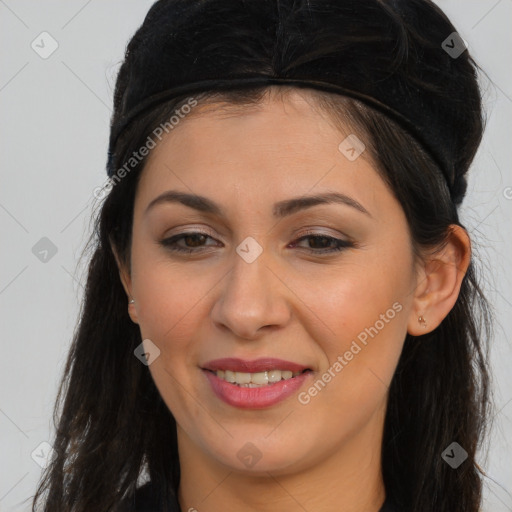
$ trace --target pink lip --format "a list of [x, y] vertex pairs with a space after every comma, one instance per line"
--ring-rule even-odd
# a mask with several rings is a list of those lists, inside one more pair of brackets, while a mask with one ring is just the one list
[[244, 409], [259, 409], [271, 406], [285, 399], [296, 391], [303, 385], [304, 381], [310, 377], [311, 372], [306, 372], [290, 379], [284, 380], [264, 386], [255, 388], [242, 387], [228, 382], [216, 376], [216, 374], [207, 370], [203, 370], [216, 396], [228, 404], [232, 406]]
[[214, 372], [218, 370], [228, 370], [236, 372], [254, 373], [275, 370], [288, 370], [294, 372], [301, 372], [309, 367], [292, 362], [274, 358], [262, 358], [252, 361], [248, 361], [237, 358], [223, 358], [210, 361], [206, 363], [202, 366], [202, 369]]

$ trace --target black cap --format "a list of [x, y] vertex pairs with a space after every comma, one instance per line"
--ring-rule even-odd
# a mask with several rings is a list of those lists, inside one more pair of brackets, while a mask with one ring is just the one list
[[120, 72], [126, 84], [118, 86], [110, 137], [108, 175], [113, 175], [113, 155], [118, 137], [129, 123], [140, 114], [168, 99], [201, 91], [269, 84], [284, 84], [316, 88], [353, 97], [391, 117], [413, 136], [436, 162], [445, 177], [455, 203], [461, 200], [466, 188], [465, 174], [472, 160], [481, 136], [481, 101], [475, 66], [462, 39], [442, 11], [428, 0], [161, 0], [153, 5], [139, 29], [128, 45], [125, 61]]

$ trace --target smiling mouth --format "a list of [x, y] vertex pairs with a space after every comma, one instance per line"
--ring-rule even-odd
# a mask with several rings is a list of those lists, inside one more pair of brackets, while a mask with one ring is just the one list
[[212, 373], [221, 379], [229, 383], [240, 387], [253, 388], [270, 386], [279, 382], [292, 379], [311, 370], [307, 369], [300, 371], [293, 372], [289, 370], [282, 370], [276, 369], [267, 371], [250, 373], [246, 372], [238, 372], [227, 370], [218, 370], [214, 371], [210, 370], [205, 370]]

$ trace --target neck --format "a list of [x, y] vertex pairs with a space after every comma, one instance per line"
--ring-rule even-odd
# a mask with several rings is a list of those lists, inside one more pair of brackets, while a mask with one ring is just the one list
[[258, 475], [242, 474], [205, 454], [178, 425], [178, 445], [180, 457], [181, 475], [178, 497], [182, 511], [223, 512], [228, 509], [243, 512], [273, 512], [277, 509], [292, 510], [311, 510], [322, 511], [341, 510], [345, 512], [379, 512], [385, 498], [385, 492], [381, 469], [381, 452], [384, 411], [380, 410], [377, 415], [350, 439], [345, 441], [342, 446], [335, 447], [329, 457], [312, 463], [306, 470], [275, 475], [271, 471]]

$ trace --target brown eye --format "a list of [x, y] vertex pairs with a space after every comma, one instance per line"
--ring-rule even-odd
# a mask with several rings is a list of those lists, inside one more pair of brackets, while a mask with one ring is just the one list
[[304, 240], [308, 240], [310, 241], [306, 250], [313, 253], [319, 254], [337, 252], [349, 247], [354, 247], [353, 243], [348, 241], [321, 234], [309, 234], [300, 238], [291, 245], [297, 245], [297, 242], [300, 242]]
[[[163, 240], [159, 243], [171, 251], [191, 254], [201, 252], [202, 248], [209, 247], [205, 243], [208, 239], [215, 240], [208, 235], [200, 232], [190, 232], [179, 234]], [[309, 240], [309, 244], [305, 249], [310, 252], [316, 254], [324, 254], [342, 251], [343, 249], [355, 246], [354, 243], [344, 240], [322, 234], [307, 234], [291, 244], [292, 247], [298, 246], [297, 244], [305, 240]], [[185, 246], [179, 244], [183, 242]]]
[[[208, 239], [214, 240], [209, 235], [199, 232], [190, 232], [186, 233], [182, 233], [163, 240], [159, 243], [162, 245], [172, 251], [188, 253], [201, 252], [195, 250], [196, 248], [200, 249], [203, 247], [208, 247], [203, 243]], [[185, 248], [184, 246], [177, 244], [182, 241], [185, 243]]]

